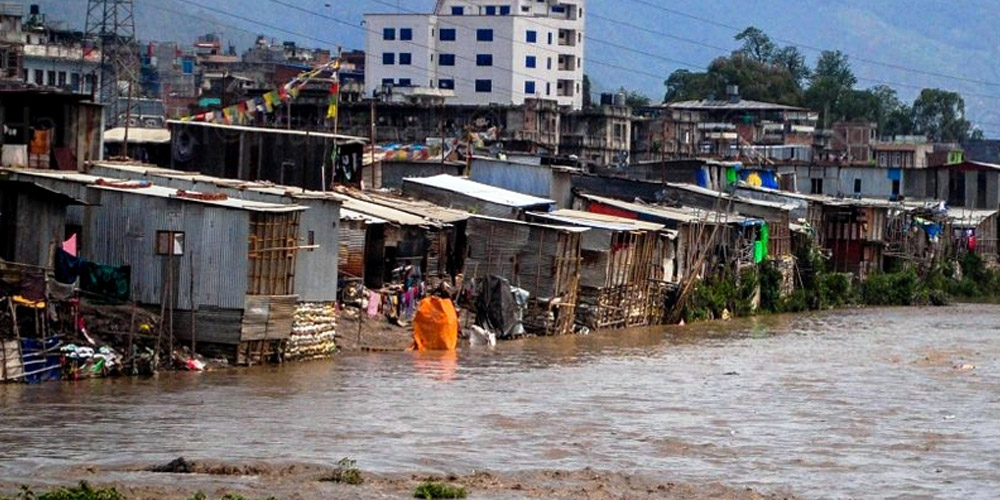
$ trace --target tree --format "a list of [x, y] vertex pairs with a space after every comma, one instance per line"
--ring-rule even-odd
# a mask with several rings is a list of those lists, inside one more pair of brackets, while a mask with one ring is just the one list
[[622, 87], [619, 90], [620, 93], [624, 93], [626, 97], [626, 105], [632, 108], [647, 107], [652, 103], [652, 99], [636, 91], [629, 91]]
[[685, 69], [680, 69], [673, 72], [664, 83], [666, 87], [666, 92], [664, 98], [664, 102], [671, 102], [683, 100], [704, 99], [713, 91], [709, 87], [709, 80], [707, 72], [694, 73]]
[[935, 142], [960, 142], [969, 136], [971, 125], [969, 121], [965, 119], [965, 103], [960, 94], [939, 89], [923, 89], [918, 97], [914, 102], [912, 110], [914, 127], [917, 133], [926, 135]]
[[804, 55], [795, 46], [786, 46], [775, 53], [771, 61], [774, 64], [788, 71], [800, 86], [811, 76], [811, 71], [806, 62]]
[[985, 135], [982, 129], [976, 127], [972, 129], [972, 130], [968, 138], [973, 141], [981, 141], [985, 140]]
[[810, 85], [805, 94], [805, 101], [807, 106], [820, 112], [824, 123], [828, 125], [838, 120], [861, 118], [853, 115], [858, 113], [858, 101], [867, 100], [867, 96], [855, 94], [853, 88], [857, 81], [850, 66], [847, 56], [839, 51], [823, 51], [818, 59], [816, 67], [810, 78]]
[[778, 49], [772, 40], [761, 29], [751, 26], [735, 36], [735, 40], [744, 43], [738, 52], [760, 63], [772, 63]]
[[583, 93], [582, 97], [583, 103], [583, 108], [589, 108], [592, 106], [591, 95], [591, 82], [588, 74], [583, 75], [582, 91]]
[[838, 50], [836, 51], [823, 51], [820, 56], [817, 62], [816, 68], [812, 75], [812, 81], [825, 79], [830, 80], [843, 88], [853, 88], [857, 83], [857, 79], [853, 73], [847, 55]]

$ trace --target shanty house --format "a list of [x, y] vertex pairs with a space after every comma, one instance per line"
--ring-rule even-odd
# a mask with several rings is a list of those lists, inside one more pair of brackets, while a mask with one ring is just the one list
[[573, 333], [581, 266], [581, 237], [588, 229], [580, 227], [531, 223], [509, 219], [482, 216], [474, 216], [468, 220], [469, 253], [465, 268], [465, 280], [470, 281], [495, 276], [507, 279], [511, 285], [524, 289], [530, 294], [523, 322], [526, 333], [544, 335], [563, 335]]
[[576, 321], [594, 330], [634, 327], [658, 324], [663, 318], [669, 289], [675, 285], [673, 272], [675, 256], [673, 240], [676, 236], [676, 231], [665, 230], [663, 225], [596, 213], [571, 210], [559, 210], [549, 213], [529, 213], [528, 218], [534, 222], [584, 227], [589, 230], [582, 235], [579, 292]]
[[50, 267], [56, 246], [65, 239], [67, 206], [82, 204], [79, 200], [29, 181], [16, 181], [7, 179], [7, 172], [0, 172], [0, 259], [36, 266]]
[[296, 298], [294, 287], [300, 216], [305, 207], [292, 204], [276, 204], [234, 199], [223, 194], [194, 192], [154, 185], [148, 182], [113, 180], [83, 174], [14, 170], [11, 174], [12, 179], [36, 183], [76, 198], [86, 199], [89, 205], [71, 208], [68, 225], [78, 227], [80, 256], [100, 264], [130, 267], [131, 299], [144, 306], [161, 309], [173, 315], [173, 338], [220, 346], [239, 363], [257, 362], [275, 354], [291, 334]]
[[463, 177], [446, 175], [424, 178], [406, 178], [403, 182], [403, 195], [429, 201], [442, 206], [464, 210], [477, 215], [516, 219], [522, 218], [524, 213], [536, 211], [547, 212], [553, 209], [556, 201], [524, 194], [476, 182]]

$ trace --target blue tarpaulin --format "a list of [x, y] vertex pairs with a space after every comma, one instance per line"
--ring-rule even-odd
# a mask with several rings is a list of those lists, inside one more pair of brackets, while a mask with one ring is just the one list
[[60, 354], [59, 349], [60, 341], [58, 337], [51, 337], [43, 340], [28, 338], [21, 338], [21, 347], [24, 376], [24, 381], [28, 383], [37, 383], [45, 381], [59, 380], [61, 375], [60, 368]]

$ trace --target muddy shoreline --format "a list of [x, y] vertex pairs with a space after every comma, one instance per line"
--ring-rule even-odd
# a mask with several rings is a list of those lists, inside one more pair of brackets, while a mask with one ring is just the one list
[[623, 498], [760, 500], [798, 498], [786, 492], [763, 492], [747, 487], [733, 487], [718, 483], [697, 484], [674, 481], [657, 474], [610, 472], [588, 468], [573, 471], [547, 470], [520, 472], [470, 471], [460, 474], [378, 474], [361, 471], [364, 483], [356, 486], [327, 481], [336, 467], [311, 464], [274, 464], [263, 462], [233, 462], [201, 460], [192, 463], [187, 472], [151, 472], [164, 464], [152, 464], [118, 467], [76, 467], [61, 471], [42, 474], [29, 481], [0, 480], [0, 496], [16, 494], [24, 484], [38, 493], [62, 486], [73, 486], [84, 480], [94, 487], [113, 487], [128, 500], [188, 500], [201, 491], [209, 498], [219, 498], [226, 494], [238, 494], [253, 499], [273, 497], [280, 500], [346, 498], [369, 499], [412, 498], [414, 489], [424, 481], [437, 481], [467, 488], [470, 498], [497, 499], [569, 499], [598, 500]]

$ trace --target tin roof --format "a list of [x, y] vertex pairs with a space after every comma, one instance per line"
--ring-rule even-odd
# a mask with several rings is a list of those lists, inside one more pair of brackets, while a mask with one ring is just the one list
[[734, 200], [752, 205], [782, 210], [791, 210], [795, 208], [794, 205], [742, 197], [728, 193], [714, 190], [707, 188], [691, 184], [679, 183], [669, 183], [665, 183], [670, 187], [704, 195], [729, 199], [730, 197]]
[[697, 110], [743, 110], [766, 111], [778, 111], [782, 110], [793, 111], [808, 111], [807, 109], [793, 106], [742, 99], [733, 103], [728, 100], [712, 100], [705, 99], [701, 100], [691, 100], [668, 103], [663, 106], [674, 109]]
[[686, 223], [702, 222], [728, 224], [741, 224], [758, 219], [746, 217], [740, 215], [686, 207], [668, 207], [635, 203], [593, 195], [580, 193], [578, 196], [585, 199], [628, 211], [647, 214], [665, 219]]
[[[171, 137], [169, 129], [147, 128], [143, 128], [133, 127], [128, 129], [128, 142], [138, 144], [144, 143], [155, 144], [166, 144], [171, 142]], [[113, 128], [104, 132], [104, 142], [120, 143], [124, 141], [126, 128], [120, 127], [118, 128]]]
[[550, 213], [534, 212], [528, 213], [534, 218], [560, 223], [614, 231], [660, 231], [664, 229], [664, 225], [615, 216], [568, 209], [561, 209]]
[[304, 206], [285, 204], [279, 204], [251, 201], [228, 197], [224, 199], [205, 199], [196, 197], [200, 193], [188, 192], [186, 197], [180, 190], [151, 184], [139, 187], [109, 184], [105, 184], [100, 182], [122, 182], [122, 179], [107, 178], [71, 172], [27, 170], [21, 169], [12, 169], [11, 171], [20, 176], [66, 181], [85, 185], [90, 188], [108, 191], [121, 192], [142, 196], [176, 199], [182, 201], [233, 209], [260, 212], [286, 212], [307, 210]]
[[566, 225], [558, 225], [529, 222], [514, 219], [500, 218], [474, 214], [470, 218], [485, 220], [499, 223], [538, 227], [574, 233], [583, 233], [589, 230], [589, 229], [585, 227]]
[[404, 178], [404, 183], [409, 182], [456, 193], [497, 204], [502, 205], [521, 208], [539, 205], [555, 205], [554, 200], [540, 198], [476, 182], [464, 177], [454, 176], [446, 174], [441, 174], [432, 177], [412, 178]]
[[468, 219], [472, 215], [465, 211], [441, 206], [428, 201], [414, 199], [373, 192], [356, 193], [350, 192], [351, 195], [367, 201], [392, 208], [444, 224], [450, 224]]
[[368, 142], [368, 139], [363, 137], [300, 130], [242, 126], [238, 125], [229, 125], [206, 122], [168, 120], [167, 123], [172, 126], [198, 126], [259, 133], [307, 136], [336, 139], [349, 142], [364, 143]]
[[422, 217], [389, 207], [352, 197], [344, 196], [342, 207], [350, 211], [363, 214], [377, 218], [383, 221], [393, 223], [404, 226], [439, 226], [434, 221], [430, 221]]
[[947, 216], [953, 220], [953, 226], [963, 228], [972, 228], [977, 226], [991, 216], [997, 213], [997, 210], [976, 209], [954, 208], [947, 208]]

